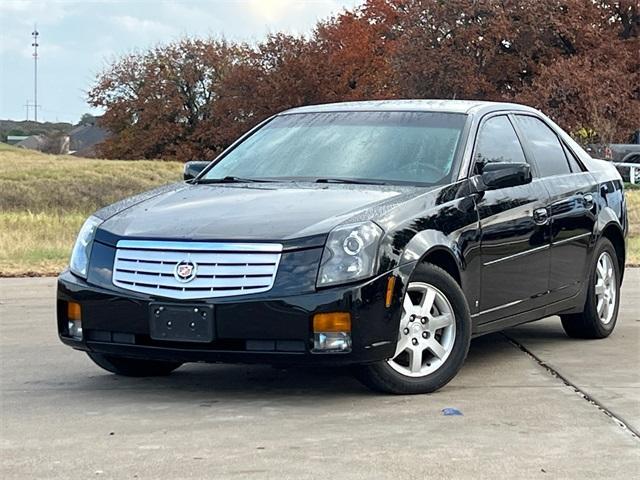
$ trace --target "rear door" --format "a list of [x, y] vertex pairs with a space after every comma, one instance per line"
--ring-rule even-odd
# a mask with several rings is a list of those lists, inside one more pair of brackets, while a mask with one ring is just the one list
[[[489, 322], [541, 306], [549, 284], [549, 228], [545, 209], [549, 202], [548, 193], [535, 171], [535, 165], [531, 166], [535, 178], [531, 183], [514, 187], [486, 191], [477, 200], [481, 237], [482, 277], [479, 313], [474, 315], [479, 323]], [[520, 141], [508, 115], [503, 113], [483, 118], [479, 129], [474, 152], [474, 174], [480, 174], [485, 163], [494, 162], [528, 163]]]
[[588, 275], [587, 258], [596, 220], [595, 205], [597, 186], [591, 174], [585, 171], [578, 159], [561, 140], [552, 128], [541, 119], [532, 115], [516, 114], [515, 123], [525, 140], [524, 147], [535, 160], [538, 171], [550, 196], [548, 207], [551, 231], [549, 302], [560, 300], [576, 294]]

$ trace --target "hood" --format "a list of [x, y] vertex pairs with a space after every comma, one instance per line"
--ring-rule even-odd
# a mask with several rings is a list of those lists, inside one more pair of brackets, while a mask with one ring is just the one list
[[399, 203], [408, 200], [426, 189], [416, 187], [334, 184], [275, 183], [271, 184], [184, 184], [179, 187], [161, 190], [155, 195], [137, 202], [125, 202], [122, 209], [108, 218], [98, 229], [117, 237], [187, 240], [246, 240], [283, 241], [323, 235], [337, 225], [351, 220], [358, 221], [373, 219]]

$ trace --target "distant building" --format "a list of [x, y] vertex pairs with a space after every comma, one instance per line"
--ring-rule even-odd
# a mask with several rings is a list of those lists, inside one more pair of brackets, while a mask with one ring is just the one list
[[109, 132], [95, 124], [89, 124], [79, 125], [69, 132], [69, 137], [70, 141], [69, 148], [69, 153], [76, 156], [92, 158], [96, 156], [96, 146], [103, 141], [109, 136]]
[[45, 135], [32, 135], [30, 136], [23, 137], [23, 139], [15, 144], [16, 148], [17, 147], [33, 150], [43, 151], [49, 141]]
[[7, 137], [7, 141], [6, 143], [10, 145], [14, 145], [28, 138], [28, 136], [18, 135], [8, 135]]
[[108, 131], [98, 126], [93, 122], [79, 125], [74, 128], [67, 134], [60, 132], [54, 132], [47, 135], [41, 134], [26, 136], [8, 136], [8, 143], [18, 147], [53, 154], [69, 154], [81, 157], [96, 157], [96, 145], [105, 140], [109, 135]]
[[64, 134], [48, 135], [50, 136], [39, 134], [41, 135], [32, 135], [17, 143], [15, 146], [21, 148], [29, 149], [51, 154], [69, 154], [69, 136]]

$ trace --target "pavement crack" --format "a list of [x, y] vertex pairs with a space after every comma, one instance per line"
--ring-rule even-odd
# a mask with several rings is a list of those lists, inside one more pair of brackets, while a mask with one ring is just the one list
[[612, 412], [605, 406], [596, 400], [586, 392], [576, 385], [539, 357], [533, 353], [522, 344], [505, 333], [500, 333], [506, 338], [508, 342], [528, 356], [544, 369], [552, 376], [559, 380], [572, 390], [584, 400], [596, 408], [608, 417], [617, 425], [637, 440], [640, 440], [640, 432], [620, 417]]

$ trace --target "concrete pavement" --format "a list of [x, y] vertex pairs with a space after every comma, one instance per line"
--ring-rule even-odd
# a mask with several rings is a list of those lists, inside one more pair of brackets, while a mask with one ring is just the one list
[[[165, 379], [134, 379], [112, 376], [94, 366], [87, 357], [58, 343], [54, 321], [54, 279], [0, 279], [0, 473], [3, 478], [279, 478], [332, 478], [359, 479], [384, 478], [636, 478], [640, 476], [640, 439], [616, 421], [617, 417], [637, 431], [640, 427], [640, 269], [628, 270], [623, 292], [621, 316], [614, 335], [603, 341], [577, 341], [564, 337], [557, 317], [474, 340], [467, 363], [457, 378], [440, 392], [426, 396], [386, 396], [371, 393], [343, 371], [331, 369], [301, 369], [279, 370], [264, 366], [186, 365]], [[442, 416], [441, 409], [452, 406], [462, 411], [463, 416]]]

